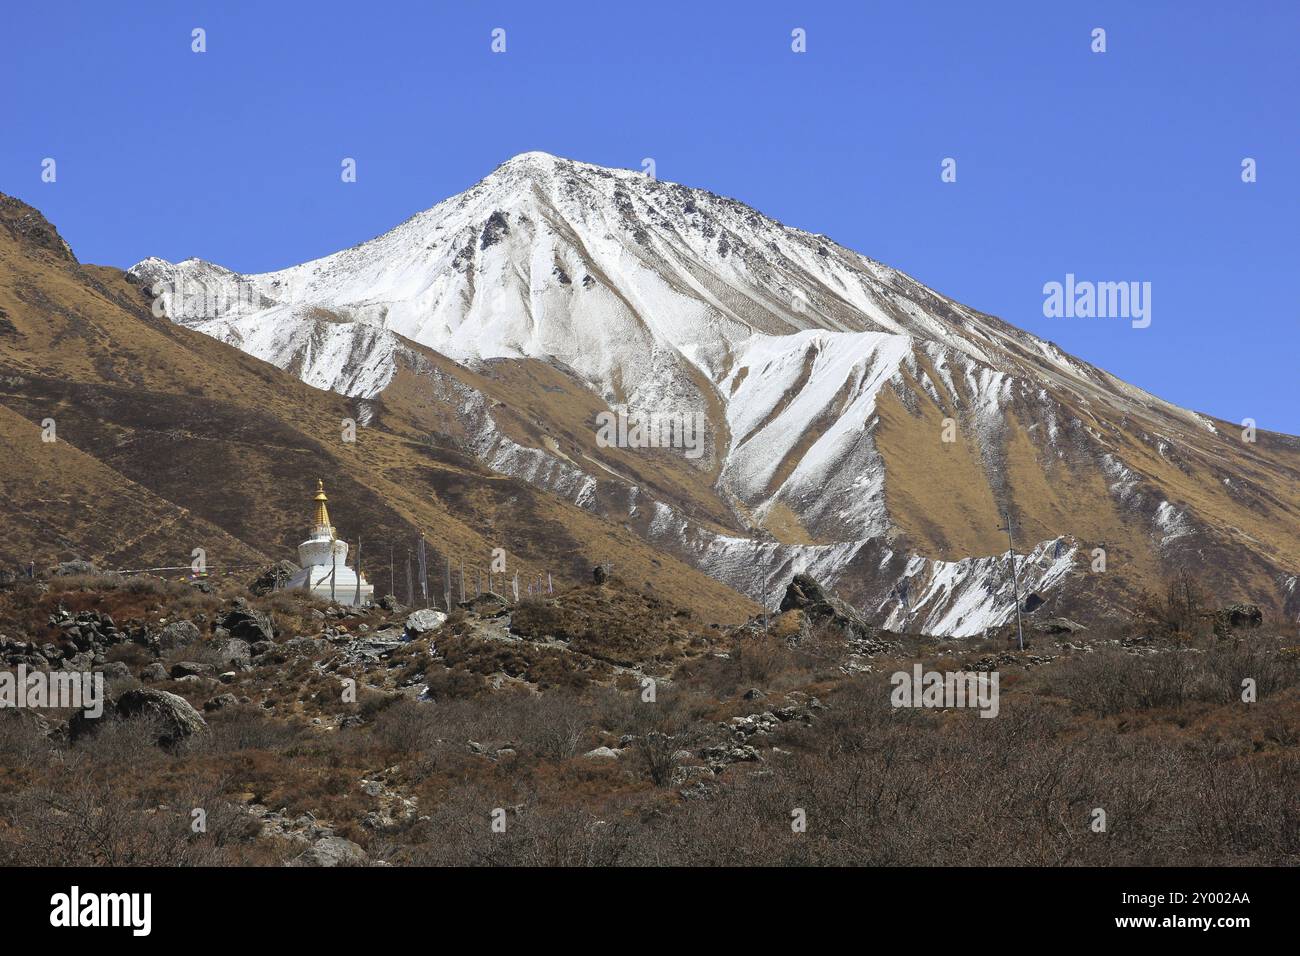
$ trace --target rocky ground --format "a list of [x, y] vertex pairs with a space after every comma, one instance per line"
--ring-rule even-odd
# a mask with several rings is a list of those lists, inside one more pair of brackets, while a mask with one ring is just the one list
[[[880, 632], [806, 575], [795, 579], [772, 618], [725, 628], [614, 578], [519, 602], [491, 593], [474, 596], [447, 612], [382, 603], [364, 608], [332, 606], [274, 589], [275, 568], [243, 587], [119, 577], [72, 564], [34, 581], [7, 581], [0, 591], [0, 655], [6, 667], [101, 673], [111, 700], [98, 720], [68, 711], [0, 710], [0, 863], [337, 865], [447, 863], [590, 863], [1297, 862], [1300, 843], [1300, 639], [1238, 605], [1173, 634], [1158, 615], [1092, 632], [1062, 618], [1034, 622], [1023, 652], [1007, 641], [1014, 628], [970, 642]], [[902, 709], [890, 706], [890, 675], [919, 663], [928, 670], [999, 674], [1002, 702], [995, 721], [958, 708]], [[1089, 827], [1098, 806], [1110, 814], [1107, 832]], [[1241, 700], [1247, 678], [1256, 699]]]

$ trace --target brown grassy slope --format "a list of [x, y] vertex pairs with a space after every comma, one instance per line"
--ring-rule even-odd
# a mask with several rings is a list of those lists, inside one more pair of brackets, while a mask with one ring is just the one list
[[[1112, 401], [1086, 401], [1066, 388], [1050, 389], [1042, 402], [1014, 401], [1004, 409], [995, 438], [981, 437], [970, 414], [970, 396], [941, 392], [942, 406], [909, 377], [901, 389], [883, 389], [876, 405], [879, 418], [873, 436], [885, 464], [886, 504], [905, 541], [920, 553], [951, 560], [1006, 550], [1001, 507], [1011, 502], [1022, 546], [1065, 534], [1075, 536], [1087, 551], [1105, 545], [1108, 581], [1130, 596], [1185, 568], [1203, 576], [1223, 598], [1251, 599], [1276, 610], [1280, 605], [1279, 578], [1300, 570], [1300, 439], [1261, 431], [1255, 444], [1239, 441], [1239, 428], [1217, 421], [1214, 430], [1166, 411], [1156, 401], [1119, 406]], [[1189, 533], [1168, 539], [1152, 520], [1161, 501], [1168, 501], [1187, 521]], [[1100, 468], [1104, 455], [1110, 455], [1132, 473], [1131, 486], [1117, 493], [1116, 479]], [[956, 442], [940, 441], [945, 416], [956, 420]]]
[[[56, 557], [77, 555], [116, 566], [134, 566], [157, 555], [177, 551], [176, 542], [196, 542], [208, 549], [210, 560], [243, 564], [268, 560], [265, 555], [184, 508], [158, 496], [65, 441], [42, 442], [42, 427], [0, 404], [0, 529], [0, 565], [20, 565], [36, 556], [26, 542], [47, 541]], [[63, 416], [61, 407], [49, 412], [57, 421]]]
[[[486, 564], [494, 547], [508, 550], [511, 570], [551, 570], [564, 580], [584, 576], [592, 560], [615, 555], [626, 578], [674, 593], [679, 601], [723, 620], [739, 619], [750, 607], [737, 593], [653, 549], [628, 532], [515, 479], [491, 475], [458, 450], [453, 436], [431, 433], [388, 410], [374, 428], [359, 428], [355, 444], [342, 441], [341, 421], [358, 415], [350, 399], [308, 387], [287, 373], [216, 341], [152, 316], [143, 292], [118, 270], [79, 265], [36, 211], [7, 196], [0, 200], [0, 402], [8, 409], [9, 440], [22, 433], [19, 416], [31, 425], [54, 416], [60, 440], [100, 462], [103, 470], [87, 469], [84, 480], [93, 483], [115, 471], [122, 486], [134, 484], [179, 512], [188, 511], [197, 522], [138, 545], [130, 558], [188, 565], [193, 547], [206, 547], [210, 562], [292, 557], [308, 517], [308, 499], [318, 476], [328, 479], [333, 520], [345, 537], [363, 534], [369, 554], [385, 566], [390, 543], [399, 557], [422, 529], [435, 552]], [[110, 544], [114, 514], [95, 511], [95, 521], [58, 530], [28, 522], [5, 523], [2, 554], [45, 561], [91, 552], [119, 559]], [[38, 467], [25, 457], [5, 466], [13, 512], [40, 510], [29, 477]], [[388, 574], [369, 560], [372, 576], [386, 584]]]

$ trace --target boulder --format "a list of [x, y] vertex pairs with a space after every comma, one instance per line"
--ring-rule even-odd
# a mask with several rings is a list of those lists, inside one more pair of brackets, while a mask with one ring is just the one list
[[220, 683], [217, 679], [213, 677], [194, 674], [188, 674], [175, 679], [176, 683], [186, 685], [194, 689], [196, 693], [207, 691], [218, 687]]
[[94, 663], [95, 655], [90, 651], [84, 651], [71, 655], [65, 655], [60, 665], [62, 670], [69, 671], [86, 671], [91, 669]]
[[809, 575], [801, 573], [793, 577], [779, 606], [780, 612], [801, 611], [814, 623], [830, 623], [851, 637], [868, 638], [873, 637], [873, 630], [859, 612], [846, 603], [827, 593], [819, 583]]
[[173, 679], [177, 679], [189, 676], [199, 676], [211, 674], [215, 671], [214, 665], [190, 661], [183, 661], [173, 664], [170, 670], [170, 675]]
[[406, 632], [411, 635], [418, 636], [438, 629], [447, 620], [447, 615], [434, 609], [421, 609], [410, 614], [407, 618], [405, 624]]
[[510, 612], [510, 602], [503, 596], [494, 592], [486, 591], [463, 603], [460, 606], [482, 618], [497, 618]]
[[248, 664], [251, 660], [251, 648], [248, 642], [238, 638], [229, 638], [216, 647], [217, 662], [222, 665], [237, 665]]
[[1034, 626], [1036, 631], [1050, 635], [1071, 634], [1088, 629], [1086, 627], [1063, 617], [1058, 617], [1037, 622]]
[[256, 595], [264, 595], [284, 587], [292, 576], [299, 570], [298, 566], [287, 560], [282, 560], [264, 569], [248, 585], [250, 592]]
[[148, 688], [137, 688], [124, 693], [114, 702], [107, 702], [101, 718], [92, 718], [78, 711], [68, 723], [69, 738], [74, 741], [98, 729], [107, 720], [141, 717], [152, 718], [157, 722], [157, 735], [154, 741], [159, 746], [170, 747], [191, 736], [206, 730], [208, 726], [200, 713], [183, 698], [175, 694]]
[[105, 664], [96, 669], [104, 675], [104, 680], [116, 680], [129, 678], [131, 675], [128, 665], [121, 661], [113, 661]]
[[329, 651], [332, 645], [326, 640], [308, 636], [298, 636], [285, 642], [279, 646], [285, 653], [301, 657]]
[[1231, 630], [1239, 628], [1257, 628], [1263, 624], [1263, 615], [1261, 610], [1257, 605], [1249, 603], [1234, 603], [1222, 607], [1216, 614], [1216, 630]]
[[182, 620], [169, 623], [162, 628], [157, 635], [159, 649], [168, 650], [190, 645], [198, 641], [201, 636], [199, 629], [191, 622]]
[[175, 694], [153, 689], [138, 688], [125, 692], [118, 700], [115, 707], [118, 717], [125, 718], [146, 715], [158, 718], [163, 726], [163, 730], [158, 739], [159, 745], [168, 746], [207, 729], [206, 721], [185, 699]]
[[683, 787], [704, 780], [709, 780], [715, 776], [712, 767], [686, 764], [678, 766], [673, 769], [671, 780], [671, 785], [675, 787]]
[[53, 576], [99, 575], [101, 573], [99, 568], [91, 562], [82, 560], [72, 560], [59, 563], [53, 570]]
[[621, 756], [621, 752], [606, 746], [601, 746], [585, 753], [584, 757], [595, 759], [619, 759]]
[[154, 682], [168, 680], [167, 670], [164, 664], [160, 662], [153, 662], [143, 668], [138, 676], [141, 681]]
[[274, 636], [274, 626], [269, 616], [246, 606], [236, 606], [217, 622], [219, 627], [225, 628], [232, 637], [240, 639], [251, 645], [260, 641], [270, 641]]
[[364, 850], [357, 844], [339, 836], [327, 836], [318, 840], [302, 854], [293, 861], [293, 865], [328, 867], [365, 865], [368, 859]]
[[237, 705], [239, 701], [237, 697], [231, 693], [225, 693], [206, 701], [203, 706], [205, 711], [209, 712], [218, 710]]

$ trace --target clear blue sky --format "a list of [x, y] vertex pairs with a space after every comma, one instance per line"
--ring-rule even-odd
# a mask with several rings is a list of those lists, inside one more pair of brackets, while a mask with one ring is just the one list
[[[606, 165], [639, 168], [643, 157], [655, 157], [659, 178], [711, 189], [903, 269], [945, 294], [1023, 327], [1165, 398], [1231, 420], [1254, 417], [1260, 427], [1300, 434], [1300, 302], [1295, 291], [1300, 228], [1300, 3], [1120, 2], [746, 2], [560, 3], [429, 0], [413, 3], [41, 2], [4, 4], [5, 56], [0, 62], [0, 189], [33, 203], [54, 221], [82, 260], [125, 267], [146, 256], [200, 257], [246, 272], [283, 267], [360, 242], [469, 185], [515, 153], [535, 149]], [[1069, 272], [1082, 279], [1151, 281], [1153, 324], [1142, 331], [1119, 319], [1044, 318], [1042, 286]], [[340, 183], [340, 160], [357, 159], [358, 183]], [[1241, 183], [1242, 158], [1258, 160], [1258, 183]], [[792, 54], [790, 31], [806, 28], [808, 53]], [[58, 182], [39, 181], [44, 157], [58, 160]], [[1092, 28], [1106, 28], [1108, 52], [1090, 52]], [[939, 181], [944, 157], [958, 160], [956, 184]], [[192, 54], [190, 31], [206, 28], [208, 52]], [[490, 32], [505, 28], [507, 53], [490, 52]]]

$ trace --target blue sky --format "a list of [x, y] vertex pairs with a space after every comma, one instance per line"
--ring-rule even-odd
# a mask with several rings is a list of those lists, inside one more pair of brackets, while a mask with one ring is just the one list
[[[1300, 172], [1300, 4], [1275, 0], [1242, 6], [1204, 2], [752, 2], [558, 3], [427, 0], [418, 3], [42, 2], [4, 5], [5, 58], [0, 61], [0, 189], [34, 204], [54, 222], [82, 260], [125, 267], [148, 255], [205, 258], [246, 273], [283, 267], [360, 242], [473, 183], [515, 153], [536, 149], [604, 165], [634, 167], [653, 156], [660, 179], [711, 189], [902, 269], [947, 295], [1027, 329], [1165, 398], [1233, 421], [1254, 417], [1260, 427], [1300, 434], [1300, 302], [1290, 285], [1297, 273]], [[1042, 285], [1070, 274], [1098, 281], [1150, 281], [1152, 324], [1136, 330], [1124, 319], [1044, 318]], [[357, 158], [358, 182], [340, 183], [341, 158]], [[58, 182], [40, 182], [43, 158], [57, 159]], [[190, 52], [193, 27], [207, 30], [207, 53]], [[1107, 30], [1107, 53], [1089, 50], [1094, 27]], [[957, 182], [939, 180], [944, 157], [957, 159]], [[505, 28], [507, 53], [491, 53], [491, 30]], [[1240, 181], [1244, 157], [1257, 160], [1258, 182]], [[790, 51], [795, 27], [807, 30], [807, 53]]]

